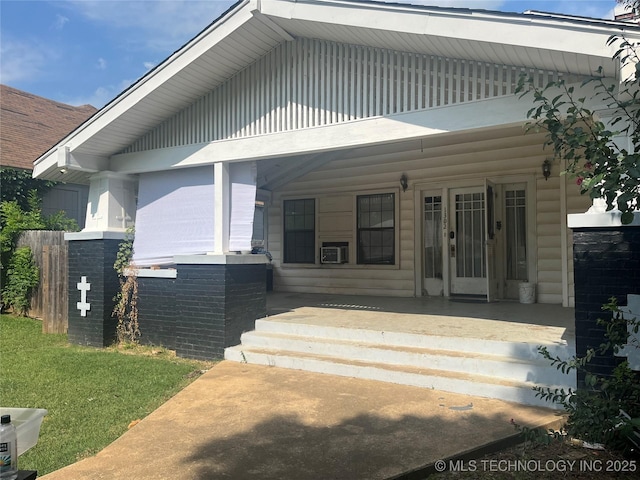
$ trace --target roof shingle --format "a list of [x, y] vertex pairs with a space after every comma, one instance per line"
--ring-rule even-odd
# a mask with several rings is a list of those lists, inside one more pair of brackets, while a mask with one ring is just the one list
[[92, 105], [86, 105], [76, 107], [44, 98], [4, 85], [0, 85], [0, 165], [32, 170], [34, 161], [97, 111]]

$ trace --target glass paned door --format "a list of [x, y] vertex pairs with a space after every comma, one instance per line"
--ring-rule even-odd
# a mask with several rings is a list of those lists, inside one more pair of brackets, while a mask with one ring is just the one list
[[527, 193], [525, 184], [510, 184], [504, 186], [504, 217], [505, 239], [505, 298], [517, 299], [519, 295], [519, 282], [528, 281], [529, 273], [528, 269], [527, 228]]
[[449, 238], [449, 251], [451, 278], [451, 294], [487, 295], [485, 237], [486, 233], [485, 216], [485, 192], [484, 186], [455, 189], [451, 189], [450, 200], [452, 214]]
[[426, 193], [423, 199], [423, 243], [424, 293], [433, 296], [441, 296], [444, 290], [443, 279], [443, 272], [444, 268], [443, 261], [443, 198], [441, 194], [434, 194]]

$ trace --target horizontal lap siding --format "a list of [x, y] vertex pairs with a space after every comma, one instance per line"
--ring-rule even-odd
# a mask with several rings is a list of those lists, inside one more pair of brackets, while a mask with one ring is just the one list
[[[560, 177], [554, 175], [546, 181], [541, 177], [540, 167], [545, 157], [542, 148], [542, 137], [531, 134], [512, 138], [498, 138], [493, 141], [464, 143], [464, 138], [454, 145], [430, 150], [361, 157], [332, 162], [275, 192], [269, 212], [269, 248], [274, 258], [275, 270], [274, 289], [282, 291], [404, 296], [413, 296], [415, 291], [414, 257], [421, 254], [414, 244], [415, 228], [422, 228], [415, 224], [413, 184], [445, 183], [462, 178], [479, 185], [488, 177], [516, 174], [540, 176], [536, 183], [536, 213], [539, 301], [547, 303], [562, 303], [562, 270], [560, 190]], [[399, 227], [396, 268], [356, 265], [331, 266], [327, 265], [299, 266], [281, 264], [281, 203], [284, 198], [314, 197], [321, 199], [330, 196], [352, 198], [361, 193], [382, 192], [396, 189], [400, 213], [395, 223]], [[405, 193], [398, 189], [401, 173], [406, 173], [411, 187]], [[568, 188], [570, 195], [569, 208], [580, 208], [581, 200]], [[355, 241], [355, 227], [348, 242]], [[332, 214], [326, 210], [319, 215]]]
[[[581, 195], [578, 188], [572, 180], [564, 176], [560, 176], [555, 167], [549, 180], [538, 179], [537, 186], [537, 212], [536, 217], [538, 269], [537, 273], [538, 281], [538, 301], [545, 303], [562, 303], [563, 298], [562, 285], [562, 236], [561, 187], [560, 182], [566, 182], [566, 214], [586, 212], [591, 203], [588, 196]], [[567, 230], [566, 248], [567, 272], [569, 305], [573, 305], [574, 291], [572, 233]]]
[[540, 303], [562, 304], [562, 266], [561, 221], [560, 177], [554, 173], [547, 181], [539, 177], [536, 188], [537, 207], [536, 216], [536, 226], [538, 242], [537, 249], [538, 268], [537, 273], [537, 298]]

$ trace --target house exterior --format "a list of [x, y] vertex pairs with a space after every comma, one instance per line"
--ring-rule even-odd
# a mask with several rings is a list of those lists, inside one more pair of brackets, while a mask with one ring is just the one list
[[[609, 82], [617, 84], [624, 74], [612, 57], [616, 47], [606, 43], [612, 33], [638, 39], [640, 28], [631, 23], [531, 12], [525, 14], [341, 0], [246, 0], [240, 2], [43, 155], [35, 163], [34, 176], [90, 185], [85, 230], [68, 238], [74, 243], [119, 241], [127, 227], [136, 223], [135, 262], [143, 282], [181, 278], [180, 265], [217, 265], [230, 270], [262, 266], [251, 274], [263, 275], [265, 256], [249, 252], [259, 247], [270, 252], [274, 290], [403, 297], [430, 296], [469, 296], [490, 301], [520, 299], [522, 283], [535, 284], [535, 302], [574, 306], [572, 238], [566, 215], [585, 211], [591, 204], [544, 146], [543, 133], [525, 133], [526, 114], [533, 100], [515, 93], [521, 74], [531, 78], [538, 87], [559, 79], [576, 86], [600, 67]], [[96, 273], [105, 289], [108, 283], [104, 269]], [[95, 304], [81, 315], [101, 315]], [[233, 334], [225, 342], [238, 341]]]
[[[33, 162], [56, 142], [63, 138], [98, 110], [90, 105], [75, 107], [31, 94], [6, 85], [0, 85], [0, 112], [2, 127], [0, 134], [0, 166], [33, 171]], [[61, 183], [55, 186], [45, 194], [42, 205], [43, 213], [50, 215], [64, 210], [68, 217], [75, 219], [80, 227], [84, 227], [88, 194], [88, 185], [67, 183], [61, 178]]]

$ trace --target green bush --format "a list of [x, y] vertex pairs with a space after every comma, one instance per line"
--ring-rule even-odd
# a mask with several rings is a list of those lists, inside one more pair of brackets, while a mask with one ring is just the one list
[[584, 386], [575, 391], [570, 390], [535, 387], [538, 396], [551, 402], [561, 404], [568, 414], [566, 430], [571, 436], [590, 443], [600, 443], [614, 450], [627, 451], [635, 446], [634, 430], [640, 427], [640, 375], [631, 370], [627, 361], [623, 361], [615, 367], [610, 375], [597, 375], [590, 372], [589, 365], [597, 355], [606, 356], [616, 354], [629, 340], [628, 325], [636, 334], [640, 327], [640, 319], [624, 318], [614, 297], [602, 309], [612, 313], [612, 318], [605, 320], [599, 319], [597, 323], [606, 328], [605, 341], [597, 348], [588, 349], [584, 357], [574, 357], [568, 361], [557, 357], [553, 358], [545, 347], [538, 347], [539, 352], [557, 368], [565, 373], [576, 371], [584, 375]]
[[9, 306], [15, 314], [24, 316], [29, 310], [31, 293], [38, 284], [39, 280], [39, 270], [33, 259], [32, 253], [30, 247], [26, 246], [15, 249], [11, 258], [7, 270], [7, 278], [6, 283], [2, 291], [2, 303]]
[[[63, 211], [50, 216], [44, 216], [41, 210], [39, 197], [36, 190], [32, 190], [26, 195], [27, 209], [23, 208], [18, 200], [8, 200], [0, 202], [0, 285], [2, 289], [2, 301], [0, 305], [0, 311], [9, 306], [17, 313], [24, 314], [28, 308], [28, 303], [23, 307], [23, 303], [28, 301], [29, 293], [37, 284], [38, 273], [35, 276], [36, 280], [34, 285], [30, 285], [31, 274], [27, 274], [26, 261], [23, 253], [19, 258], [14, 258], [17, 239], [20, 233], [27, 230], [54, 230], [75, 231], [79, 230], [77, 222], [73, 219], [68, 219]], [[20, 274], [21, 278], [13, 278], [16, 272]]]
[[0, 169], [0, 183], [3, 187], [0, 190], [0, 202], [11, 201], [16, 201], [22, 210], [28, 210], [30, 207], [30, 196], [32, 191], [35, 191], [38, 197], [41, 197], [57, 184], [56, 182], [32, 178], [32, 171], [30, 170], [2, 166]]

